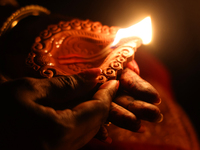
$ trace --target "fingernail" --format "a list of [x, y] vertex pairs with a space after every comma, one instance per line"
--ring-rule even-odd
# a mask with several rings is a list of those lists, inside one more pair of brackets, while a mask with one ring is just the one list
[[161, 97], [158, 102], [154, 103], [154, 105], [158, 105], [161, 104]]
[[163, 114], [160, 114], [160, 115], [156, 122], [159, 123], [163, 121]]
[[102, 84], [100, 88], [104, 88], [108, 86], [110, 86], [114, 84], [115, 84], [114, 87], [116, 87], [116, 91], [119, 87], [119, 81], [117, 80], [110, 80], [108, 81], [103, 84]]
[[85, 79], [88, 80], [94, 80], [95, 79], [101, 74], [102, 70], [99, 68], [91, 68], [93, 69], [88, 69], [78, 74], [81, 76]]

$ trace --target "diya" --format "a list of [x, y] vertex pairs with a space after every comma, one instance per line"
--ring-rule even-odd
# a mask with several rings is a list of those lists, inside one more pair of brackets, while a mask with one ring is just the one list
[[108, 80], [117, 78], [121, 71], [126, 65], [126, 63], [132, 60], [137, 49], [141, 44], [148, 44], [151, 40], [152, 33], [151, 26], [151, 20], [149, 16], [140, 22], [128, 28], [123, 29], [118, 27], [110, 27], [103, 25], [99, 22], [93, 22], [89, 20], [83, 20], [75, 19], [66, 22], [62, 21], [55, 25], [49, 25], [46, 30], [42, 31], [38, 37], [36, 37], [35, 42], [32, 47], [32, 49], [27, 58], [25, 62], [35, 70], [39, 72], [42, 77], [46, 77], [51, 78], [55, 76], [62, 75], [67, 75], [76, 74], [86, 69], [93, 68], [102, 68], [102, 74], [98, 78], [98, 82], [101, 83], [105, 82]]

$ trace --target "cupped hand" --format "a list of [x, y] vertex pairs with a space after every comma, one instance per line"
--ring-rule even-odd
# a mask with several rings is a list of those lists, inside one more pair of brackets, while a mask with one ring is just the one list
[[[86, 95], [97, 85], [96, 77], [100, 74], [100, 69], [92, 69], [76, 75], [70, 76], [63, 76], [50, 79], [46, 79], [24, 78], [6, 82], [0, 85], [1, 105], [1, 119], [0, 132], [1, 142], [7, 149], [11, 149], [17, 147], [22, 150], [23, 149], [77, 149], [86, 144], [89, 140], [93, 138], [107, 118], [109, 113], [111, 102], [117, 91], [119, 83], [115, 80], [112, 80], [100, 86], [97, 91], [92, 97], [91, 99], [86, 99]], [[78, 102], [75, 100], [78, 99]]]

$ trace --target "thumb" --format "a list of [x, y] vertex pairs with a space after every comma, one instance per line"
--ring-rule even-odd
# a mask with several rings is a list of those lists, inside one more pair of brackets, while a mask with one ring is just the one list
[[[95, 93], [92, 99], [93, 100], [87, 101], [78, 105], [74, 108], [73, 109], [75, 118], [76, 116], [78, 121], [79, 120], [81, 121], [78, 123], [82, 123], [82, 125], [86, 125], [90, 124], [95, 126], [98, 124], [99, 125], [100, 125], [106, 121], [110, 108], [111, 103], [114, 98], [119, 86], [119, 81], [115, 80], [110, 80], [99, 87], [98, 91]], [[92, 123], [87, 123], [90, 122]], [[97, 124], [95, 124], [96, 122]], [[84, 122], [81, 122], [82, 121]]]
[[85, 95], [95, 87], [97, 83], [98, 82], [96, 78], [101, 74], [101, 69], [97, 68], [92, 68], [94, 69], [89, 69], [82, 72], [76, 75], [61, 76], [49, 79], [47, 79], [50, 85], [48, 90], [48, 94], [50, 99], [55, 99], [57, 103], [58, 102], [63, 102], [75, 99], [76, 98], [81, 97]]

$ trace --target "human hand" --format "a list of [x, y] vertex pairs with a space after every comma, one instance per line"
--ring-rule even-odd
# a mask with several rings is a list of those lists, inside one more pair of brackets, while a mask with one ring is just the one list
[[[139, 69], [136, 62], [133, 59], [133, 61], [127, 64], [127, 68], [126, 69], [122, 71], [121, 77], [119, 79], [120, 83], [120, 87], [118, 91], [117, 95], [113, 102], [112, 102], [108, 120], [109, 121], [118, 126], [122, 128], [124, 128], [134, 132], [143, 132], [145, 131], [145, 127], [141, 124], [141, 120], [144, 120], [152, 122], [161, 122], [163, 118], [163, 116], [157, 106], [161, 101], [160, 97], [156, 89], [150, 84], [139, 76]], [[105, 142], [110, 142], [111, 140], [108, 136], [107, 130], [106, 130], [105, 126], [102, 126], [100, 130], [101, 132], [96, 136], [100, 139]]]
[[21, 149], [78, 149], [88, 142], [98, 131], [101, 125], [106, 121], [109, 111], [111, 102], [118, 88], [118, 82], [115, 80], [110, 81], [100, 86], [96, 93], [93, 95], [92, 99], [83, 98], [96, 86], [97, 82], [95, 79], [100, 73], [100, 69], [92, 69], [78, 75], [57, 77], [50, 79], [44, 79], [24, 78], [6, 82], [0, 85], [1, 105], [5, 109], [1, 109], [1, 119], [0, 132], [1, 142], [7, 149], [11, 149], [17, 147]]

